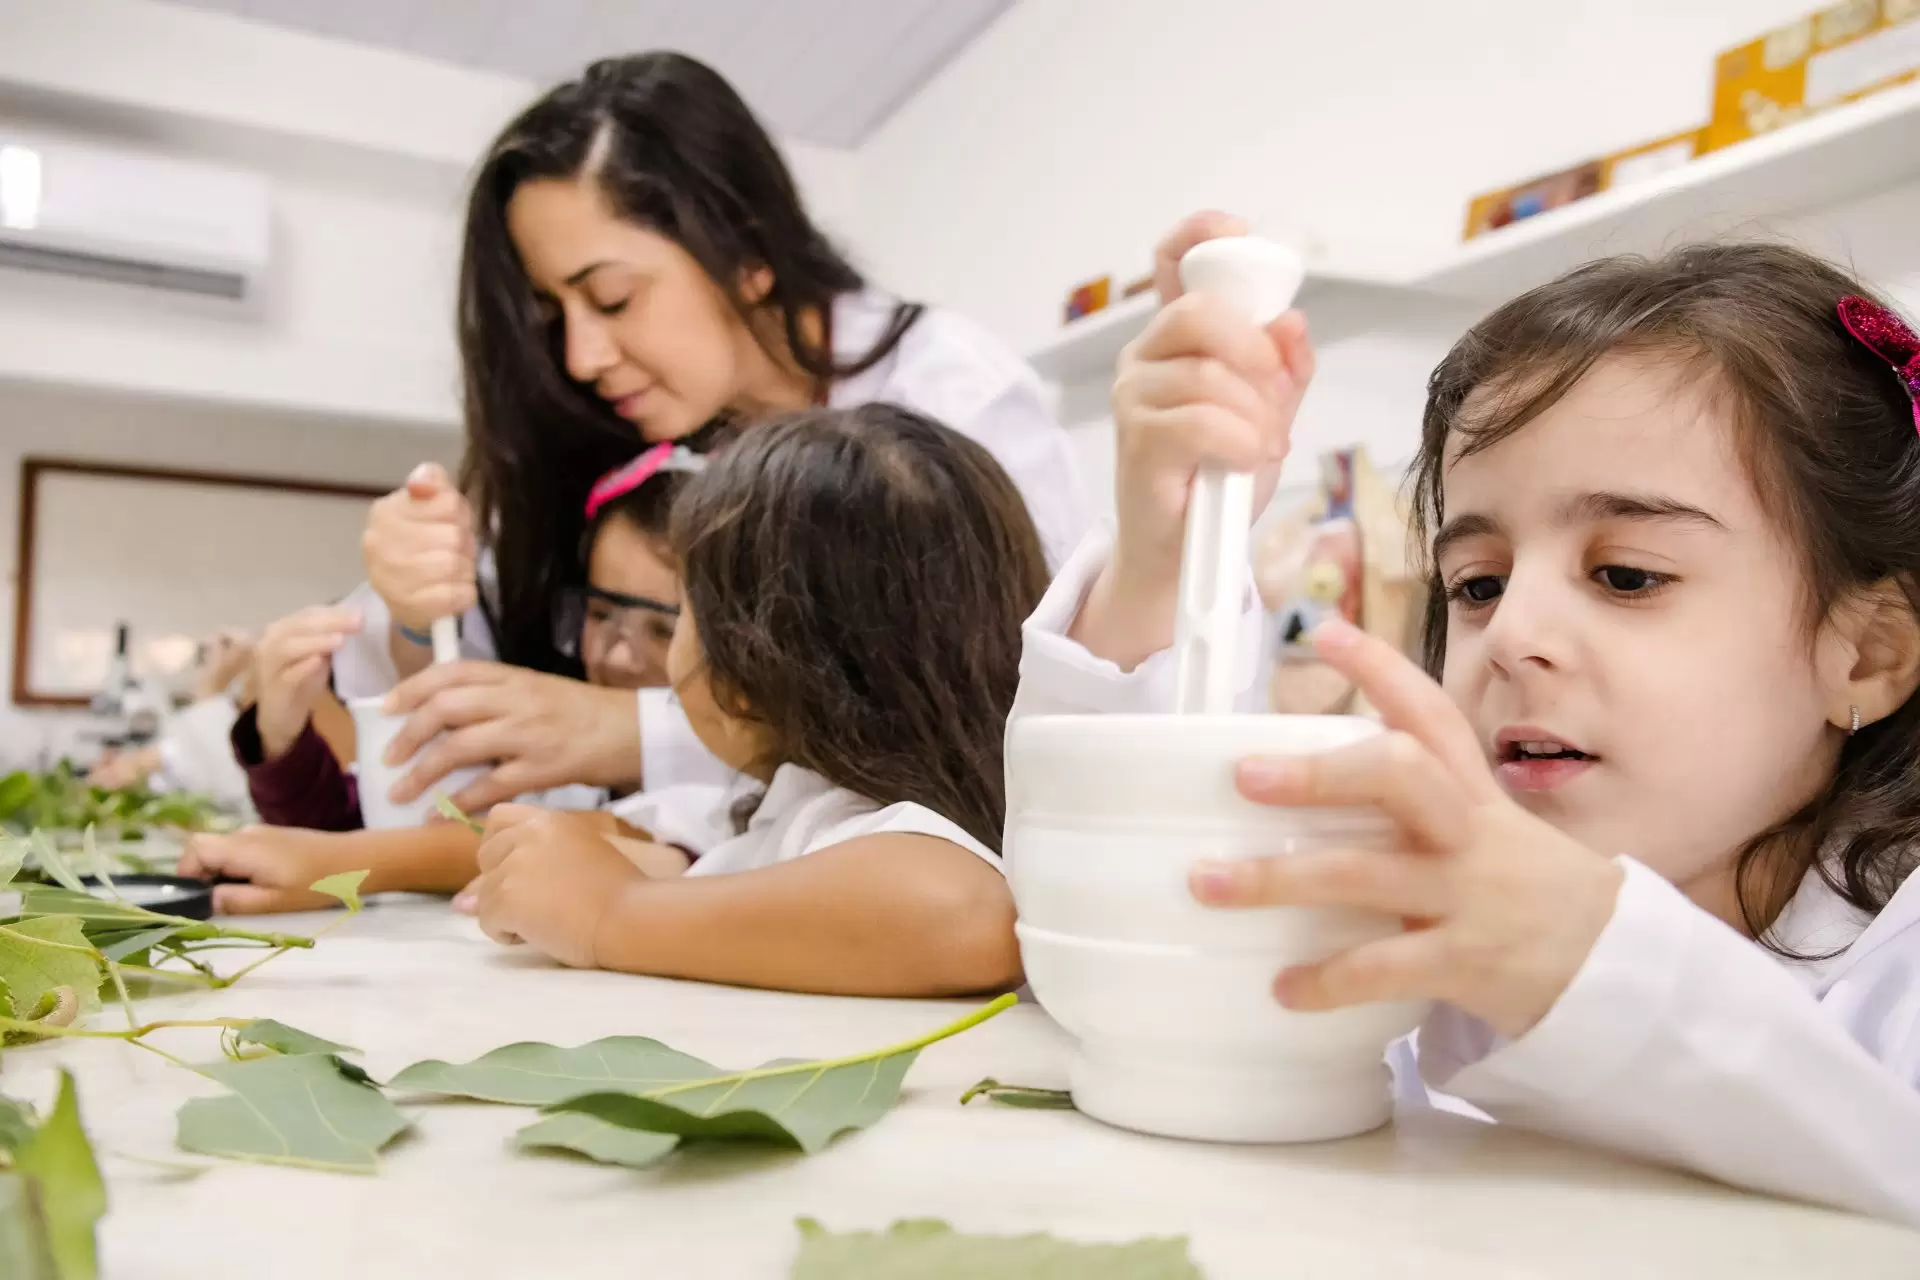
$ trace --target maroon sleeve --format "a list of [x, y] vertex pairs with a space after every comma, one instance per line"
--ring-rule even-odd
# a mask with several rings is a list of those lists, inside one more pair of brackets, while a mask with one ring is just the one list
[[254, 709], [250, 707], [236, 719], [230, 738], [234, 756], [246, 773], [252, 802], [264, 823], [326, 831], [350, 831], [363, 827], [355, 780], [342, 769], [324, 739], [308, 723], [292, 746], [282, 756], [270, 761], [264, 759]]

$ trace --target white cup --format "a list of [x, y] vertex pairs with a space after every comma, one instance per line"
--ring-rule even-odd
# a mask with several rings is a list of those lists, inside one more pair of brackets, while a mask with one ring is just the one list
[[349, 699], [348, 705], [355, 721], [358, 795], [365, 827], [376, 829], [410, 828], [420, 826], [437, 814], [437, 799], [442, 796], [450, 797], [483, 775], [485, 770], [476, 766], [455, 770], [411, 803], [399, 804], [389, 799], [389, 791], [406, 771], [407, 763], [392, 767], [383, 761], [388, 746], [404, 725], [408, 717], [384, 714], [384, 697]]
[[1318, 849], [1392, 847], [1396, 827], [1373, 809], [1290, 809], [1254, 804], [1234, 790], [1234, 765], [1246, 755], [1312, 754], [1380, 733], [1373, 722], [1344, 716], [1256, 716], [1039, 716], [1016, 721], [1009, 738], [1006, 861], [1019, 915], [1018, 932], [1028, 982], [1042, 1005], [1076, 1040], [1069, 1082], [1079, 1110], [1117, 1126], [1170, 1136], [1233, 1142], [1311, 1141], [1345, 1136], [1378, 1127], [1392, 1112], [1385, 1048], [1423, 1019], [1424, 1003], [1373, 1004], [1314, 1014], [1287, 1010], [1272, 995], [1279, 971], [1400, 930], [1399, 920], [1362, 911], [1297, 908], [1221, 909], [1203, 907], [1189, 894], [1187, 872], [1201, 859], [1240, 859]]

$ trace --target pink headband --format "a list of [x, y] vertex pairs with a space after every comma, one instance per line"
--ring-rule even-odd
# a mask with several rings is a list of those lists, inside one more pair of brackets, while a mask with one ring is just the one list
[[670, 441], [664, 441], [648, 449], [630, 461], [606, 473], [591, 488], [585, 504], [585, 517], [590, 522], [606, 504], [634, 490], [662, 470], [693, 473], [704, 469], [706, 458]]
[[1892, 367], [1912, 401], [1916, 430], [1920, 432], [1920, 337], [1896, 314], [1870, 299], [1851, 295], [1841, 299], [1838, 305], [1839, 318], [1852, 335]]

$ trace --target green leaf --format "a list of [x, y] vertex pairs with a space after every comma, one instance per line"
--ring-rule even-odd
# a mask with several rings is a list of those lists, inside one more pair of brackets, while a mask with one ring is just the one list
[[992, 1078], [986, 1078], [970, 1088], [960, 1099], [960, 1105], [966, 1105], [978, 1097], [986, 1097], [994, 1102], [1015, 1108], [1073, 1110], [1075, 1106], [1070, 1091], [1027, 1086], [1005, 1085]]
[[379, 1090], [344, 1077], [332, 1055], [270, 1056], [203, 1066], [202, 1073], [234, 1090], [231, 1096], [187, 1102], [178, 1112], [177, 1144], [185, 1150], [232, 1159], [354, 1173], [376, 1172], [378, 1151], [408, 1127], [407, 1121]]
[[435, 796], [435, 807], [441, 816], [464, 825], [477, 834], [485, 834], [485, 824], [469, 815], [443, 793]]
[[639, 1168], [648, 1168], [662, 1161], [678, 1147], [681, 1140], [676, 1135], [635, 1130], [607, 1123], [585, 1114], [571, 1113], [548, 1116], [520, 1129], [515, 1136], [515, 1145], [523, 1149], [565, 1149], [601, 1162]]
[[33, 1133], [36, 1127], [34, 1110], [25, 1103], [0, 1094], [0, 1153], [12, 1152]]
[[10, 885], [22, 867], [27, 849], [25, 842], [13, 837], [0, 835], [0, 887]]
[[661, 1085], [708, 1078], [719, 1074], [720, 1069], [651, 1039], [639, 1037], [611, 1037], [569, 1049], [532, 1041], [506, 1045], [464, 1065], [429, 1059], [409, 1066], [389, 1081], [389, 1088], [521, 1105], [542, 1106], [591, 1092], [619, 1090], [643, 1091]]
[[182, 932], [187, 926], [183, 924], [166, 924], [155, 928], [109, 936], [95, 935], [90, 939], [105, 960], [118, 963], [142, 953]]
[[358, 912], [363, 908], [358, 889], [369, 873], [366, 869], [331, 875], [315, 882], [310, 886], [310, 890], [339, 899], [350, 912]]
[[39, 869], [69, 891], [85, 895], [85, 887], [61, 853], [52, 837], [43, 831], [35, 831], [29, 838]]
[[19, 920], [0, 928], [0, 977], [10, 994], [16, 1010], [34, 1008], [46, 994], [64, 986], [72, 988], [85, 1011], [99, 1008], [98, 989], [104, 975], [100, 959], [86, 938], [81, 920], [71, 916], [47, 916]]
[[0, 778], [0, 820], [10, 819], [36, 797], [39, 791], [39, 784], [34, 776], [24, 771], [18, 771]]
[[235, 1029], [235, 1038], [240, 1042], [260, 1045], [286, 1055], [317, 1054], [342, 1054], [359, 1053], [358, 1049], [327, 1040], [271, 1019], [255, 1019]]
[[547, 1108], [552, 1113], [581, 1113], [619, 1126], [695, 1139], [757, 1139], [815, 1154], [842, 1133], [872, 1125], [894, 1106], [905, 1074], [917, 1056], [917, 1050], [846, 1064], [775, 1062], [751, 1071], [720, 1075], [696, 1084], [658, 1088], [643, 1094], [602, 1092], [566, 1099]]
[[60, 915], [77, 917], [97, 931], [105, 929], [153, 928], [162, 923], [194, 924], [185, 918], [164, 915], [130, 903], [104, 899], [84, 891], [50, 886], [36, 886], [23, 889], [21, 910], [24, 915]]
[[62, 1280], [56, 1270], [40, 1208], [36, 1185], [22, 1174], [0, 1168], [0, 1275], [10, 1280]]
[[798, 1223], [803, 1242], [791, 1274], [792, 1280], [967, 1280], [988, 1275], [1000, 1280], [1202, 1280], [1203, 1275], [1189, 1254], [1184, 1238], [1154, 1238], [1123, 1244], [1082, 1244], [1039, 1234], [1015, 1237], [961, 1235], [941, 1221], [899, 1222], [884, 1232], [832, 1233], [810, 1218]]
[[64, 1280], [93, 1280], [97, 1276], [95, 1225], [106, 1209], [105, 1187], [81, 1122], [71, 1074], [63, 1070], [54, 1108], [32, 1137], [14, 1151], [13, 1168], [37, 1183], [38, 1197], [58, 1275]]

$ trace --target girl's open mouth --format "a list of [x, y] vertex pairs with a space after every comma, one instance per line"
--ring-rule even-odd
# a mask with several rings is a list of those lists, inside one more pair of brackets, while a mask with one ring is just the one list
[[1503, 730], [1496, 740], [1496, 773], [1508, 788], [1520, 791], [1546, 791], [1564, 785], [1585, 772], [1598, 761], [1597, 757], [1550, 735], [1528, 730]]

